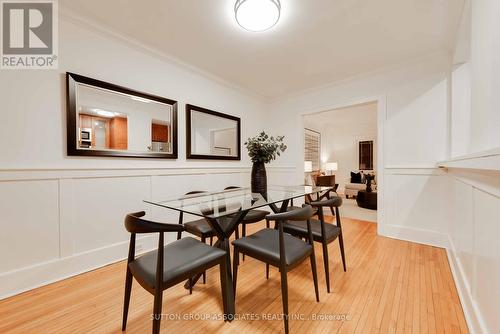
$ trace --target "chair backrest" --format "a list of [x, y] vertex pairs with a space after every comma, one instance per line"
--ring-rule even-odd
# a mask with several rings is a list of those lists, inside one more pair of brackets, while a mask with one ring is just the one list
[[335, 175], [328, 175], [326, 176], [318, 176], [316, 179], [316, 186], [334, 186], [335, 184]]
[[341, 223], [340, 212], [339, 208], [342, 204], [343, 202], [341, 197], [339, 196], [335, 196], [325, 200], [315, 201], [310, 203], [311, 206], [319, 208], [318, 213], [319, 220], [321, 221], [322, 227], [322, 233], [324, 233], [324, 220], [323, 207], [326, 207], [335, 208], [335, 212], [336, 226], [341, 227]]
[[304, 205], [303, 207], [290, 211], [280, 213], [272, 214], [266, 216], [266, 220], [271, 221], [277, 221], [277, 222], [290, 220], [291, 221], [303, 221], [308, 220], [314, 215], [314, 211], [310, 205]]
[[328, 199], [317, 201], [310, 202], [309, 204], [314, 207], [339, 207], [341, 206], [343, 202], [341, 197], [337, 196], [335, 196]]
[[184, 195], [190, 195], [197, 194], [206, 193], [206, 191], [191, 191], [189, 192], [188, 192]]
[[241, 189], [241, 187], [237, 186], [227, 186], [229, 187], [224, 188], [224, 190], [228, 190]]
[[131, 263], [135, 258], [135, 253], [136, 233], [159, 233], [158, 247], [157, 252], [157, 271], [156, 276], [157, 286], [159, 286], [162, 281], [163, 269], [163, 258], [164, 236], [164, 232], [175, 232], [180, 233], [185, 230], [183, 224], [168, 224], [158, 223], [143, 219], [145, 215], [145, 211], [135, 212], [136, 213], [127, 214], [125, 221], [125, 228], [131, 233], [127, 263]]
[[145, 211], [135, 212], [136, 213], [127, 214], [125, 221], [125, 227], [127, 231], [133, 234], [140, 233], [152, 233], [171, 232], [175, 232], [184, 231], [184, 225], [161, 223], [153, 222], [148, 220], [142, 219], [145, 215]]

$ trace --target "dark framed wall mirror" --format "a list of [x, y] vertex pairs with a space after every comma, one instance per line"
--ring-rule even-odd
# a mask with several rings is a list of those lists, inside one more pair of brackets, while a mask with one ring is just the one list
[[186, 106], [186, 137], [187, 145], [186, 147], [188, 159], [205, 159], [228, 160], [241, 160], [241, 122], [240, 118], [188, 104]]
[[177, 159], [177, 101], [137, 91], [120, 86], [68, 72], [66, 76], [67, 86], [67, 152], [69, 156], [93, 156], [149, 158]]

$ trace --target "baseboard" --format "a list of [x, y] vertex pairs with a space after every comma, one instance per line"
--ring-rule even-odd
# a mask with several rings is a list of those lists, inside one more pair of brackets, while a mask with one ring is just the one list
[[[126, 241], [101, 248], [67, 257], [49, 261], [8, 272], [0, 274], [0, 300], [34, 289], [46, 285], [108, 265], [126, 259], [128, 252], [128, 241]], [[157, 248], [155, 239], [151, 237], [141, 238], [139, 242], [143, 249], [137, 254]]]
[[449, 239], [447, 234], [425, 229], [421, 229], [410, 227], [395, 225], [378, 224], [378, 228], [377, 231], [379, 235], [391, 238], [413, 242], [437, 247], [445, 248], [449, 248]]
[[455, 249], [451, 238], [449, 238], [449, 248], [446, 249], [449, 263], [455, 284], [466, 320], [470, 334], [488, 333], [488, 331], [479, 309], [472, 296], [470, 287], [463, 270], [460, 260], [456, 255]]

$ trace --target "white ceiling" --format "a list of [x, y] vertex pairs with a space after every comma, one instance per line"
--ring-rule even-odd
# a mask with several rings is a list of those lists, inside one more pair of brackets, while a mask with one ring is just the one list
[[282, 16], [277, 25], [270, 30], [258, 33], [249, 32], [239, 27], [234, 19], [233, 7], [235, 0], [151, 0], [147, 1], [129, 0], [66, 0], [60, 5], [107, 28], [232, 83], [269, 98], [273, 98], [321, 85], [407, 61], [434, 52], [452, 50], [463, 0], [282, 0]]

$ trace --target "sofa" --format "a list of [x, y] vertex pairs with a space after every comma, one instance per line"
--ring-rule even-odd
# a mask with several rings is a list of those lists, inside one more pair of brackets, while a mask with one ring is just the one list
[[[358, 172], [351, 172], [351, 182], [346, 184], [345, 187], [344, 193], [346, 197], [347, 198], [352, 197], [356, 197], [358, 193], [358, 191], [367, 189], [366, 188], [366, 181], [364, 175], [365, 174], [369, 174], [374, 175], [374, 173], [372, 172], [367, 172], [362, 171]], [[376, 188], [375, 177], [372, 183], [372, 189], [376, 191]]]
[[356, 197], [358, 193], [358, 191], [367, 189], [366, 188], [366, 184], [360, 183], [348, 183], [345, 185], [345, 189], [344, 191], [346, 198], [352, 197]]

